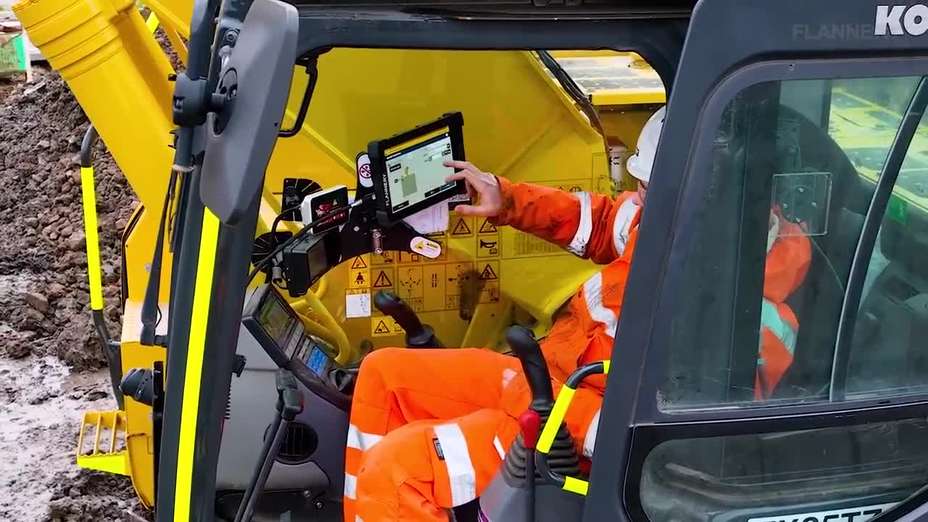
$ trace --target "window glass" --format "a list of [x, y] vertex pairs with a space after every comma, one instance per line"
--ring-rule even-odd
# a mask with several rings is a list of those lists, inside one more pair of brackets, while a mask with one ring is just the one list
[[641, 504], [650, 520], [685, 522], [717, 520], [745, 522], [865, 522], [918, 490], [928, 479], [928, 447], [923, 443], [928, 434], [928, 421], [919, 419], [790, 432], [674, 440], [658, 445], [645, 460], [640, 486]]
[[928, 250], [928, 127], [924, 118], [911, 143], [895, 184], [869, 263], [849, 354], [846, 389], [848, 396], [882, 396], [920, 391], [928, 382], [928, 350], [924, 341], [928, 338], [928, 265], [925, 261]]
[[[660, 390], [659, 405], [664, 410], [701, 408], [735, 404], [744, 406], [827, 399], [833, 371], [835, 341], [850, 268], [875, 186], [919, 77], [768, 82], [748, 87], [729, 103], [713, 136], [711, 162], [696, 168], [708, 169], [710, 185], [699, 209], [683, 218], [700, 225], [699, 232], [680, 239], [687, 261], [677, 284], [687, 299], [674, 304], [668, 374]], [[928, 144], [920, 130], [906, 160], [874, 257], [848, 367], [848, 390], [885, 392], [928, 381], [928, 350], [919, 350], [915, 342], [921, 329], [928, 333], [928, 286], [915, 259], [926, 251], [923, 243], [928, 232], [928, 200], [917, 192], [928, 188], [921, 168], [928, 165]]]

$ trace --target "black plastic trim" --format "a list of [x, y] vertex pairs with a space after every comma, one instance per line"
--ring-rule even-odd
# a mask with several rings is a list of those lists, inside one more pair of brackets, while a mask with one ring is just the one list
[[685, 16], [662, 17], [653, 15], [581, 17], [553, 16], [549, 17], [517, 16], [506, 18], [486, 18], [439, 12], [425, 14], [369, 9], [299, 7], [300, 27], [297, 55], [320, 52], [335, 47], [416, 49], [488, 50], [585, 49], [608, 49], [636, 51], [655, 69], [668, 91], [672, 85], [687, 25]]
[[852, 263], [845, 294], [839, 324], [829, 389], [829, 397], [831, 401], [840, 401], [845, 399], [848, 367], [857, 315], [862, 295], [863, 287], [878, 234], [901, 167], [905, 159], [912, 140], [921, 122], [923, 114], [928, 103], [928, 78], [922, 77], [901, 122], [893, 144], [889, 151], [872, 197], [870, 207], [866, 215]]
[[684, 423], [645, 424], [631, 429], [631, 452], [623, 493], [632, 520], [648, 520], [640, 501], [640, 478], [647, 456], [661, 443], [672, 440], [717, 437], [776, 432], [792, 432], [806, 430], [849, 426], [880, 422], [888, 422], [925, 417], [928, 413], [928, 400], [908, 405], [851, 410], [835, 411], [823, 415], [811, 414], [789, 417], [762, 417], [746, 419]]

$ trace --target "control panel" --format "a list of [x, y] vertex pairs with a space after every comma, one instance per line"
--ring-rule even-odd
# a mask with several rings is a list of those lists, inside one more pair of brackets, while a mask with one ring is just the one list
[[339, 366], [334, 362], [335, 350], [324, 340], [307, 332], [299, 316], [271, 284], [260, 285], [251, 296], [243, 312], [242, 322], [278, 367], [290, 370], [306, 388], [334, 405], [345, 408], [350, 404], [350, 391], [353, 384], [354, 371]]

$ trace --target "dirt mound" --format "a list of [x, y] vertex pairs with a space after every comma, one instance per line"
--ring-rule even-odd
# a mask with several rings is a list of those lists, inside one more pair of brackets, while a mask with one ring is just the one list
[[[83, 411], [115, 408], [107, 372], [99, 369], [106, 364], [93, 333], [90, 314], [80, 190], [79, 148], [89, 122], [58, 74], [37, 68], [35, 82], [5, 87], [0, 98], [0, 223], [0, 236], [5, 241], [0, 251], [0, 456], [0, 520], [34, 521], [45, 520], [148, 520], [149, 515], [140, 507], [128, 478], [81, 470], [75, 464], [74, 450]], [[114, 334], [120, 323], [120, 236], [137, 203], [125, 180], [102, 145], [98, 144], [94, 162], [106, 312]]]
[[130, 483], [123, 478], [117, 476], [85, 470], [76, 471], [59, 473], [55, 478], [56, 487], [51, 497], [49, 514], [46, 520], [53, 522], [87, 520], [137, 521], [139, 522], [153, 520], [151, 513], [138, 507], [137, 502], [131, 499], [135, 494]]
[[0, 520], [27, 522], [47, 520], [143, 520], [151, 515], [137, 503], [129, 478], [81, 470], [74, 464], [77, 433], [84, 410], [106, 410], [114, 407], [106, 370], [73, 373], [54, 356], [28, 356], [17, 360], [0, 358], [0, 456]]
[[[80, 189], [79, 148], [89, 122], [66, 85], [56, 73], [37, 68], [35, 83], [18, 85], [0, 101], [0, 217], [0, 236], [6, 239], [0, 253], [0, 353], [12, 357], [55, 354], [76, 370], [102, 367], [105, 361], [95, 341], [90, 316]], [[136, 201], [126, 181], [102, 145], [98, 144], [94, 162], [107, 318], [115, 328], [120, 319], [119, 292], [121, 232], [135, 207]]]

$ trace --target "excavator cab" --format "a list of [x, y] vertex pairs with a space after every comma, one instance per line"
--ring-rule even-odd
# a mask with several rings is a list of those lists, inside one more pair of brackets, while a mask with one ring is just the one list
[[[928, 356], [920, 334], [928, 331], [928, 273], [922, 261], [928, 241], [928, 42], [928, 6], [858, 0], [819, 2], [743, 0], [663, 1], [419, 1], [196, 0], [189, 25], [177, 21], [174, 2], [152, 1], [186, 64], [172, 79], [173, 158], [159, 176], [135, 176], [145, 206], [126, 242], [126, 315], [121, 342], [123, 410], [88, 417], [127, 432], [125, 466], [79, 456], [87, 466], [126, 472], [158, 520], [340, 520], [348, 413], [359, 364], [370, 350], [389, 345], [439, 350], [478, 345], [519, 356], [535, 399], [497, 477], [477, 503], [450, 514], [457, 520], [606, 520], [724, 522], [918, 520], [928, 500]], [[666, 101], [667, 112], [610, 360], [579, 366], [566, 388], [605, 373], [606, 391], [591, 458], [576, 455], [562, 422], [571, 394], [552, 395], [537, 348], [562, 305], [599, 268], [522, 234], [453, 212], [468, 196], [437, 167], [445, 157], [471, 160], [498, 174], [577, 191], [610, 192], [646, 116]], [[91, 115], [107, 113], [106, 103], [83, 90], [91, 68], [147, 61], [154, 48], [74, 65], [85, 38], [60, 39], [50, 30], [35, 33]], [[771, 296], [769, 282], [789, 276], [764, 270], [772, 237], [801, 236], [809, 261], [786, 295]], [[94, 122], [121, 165], [133, 165], [119, 123], [102, 117]], [[40, 1], [19, 7], [25, 26], [57, 23]], [[777, 335], [783, 350], [776, 359], [758, 356], [766, 334]], [[153, 144], [171, 126], [157, 113], [145, 134]], [[113, 26], [117, 37], [140, 28], [136, 14]], [[623, 79], [598, 73], [605, 62], [622, 65]], [[772, 321], [771, 308], [789, 307], [790, 321]], [[156, 85], [159, 75], [147, 71], [137, 85]], [[98, 24], [115, 11], [95, 13]]]
[[[914, 333], [923, 323], [921, 270], [900, 252], [920, 251], [922, 209], [912, 191], [928, 88], [920, 56], [927, 48], [905, 28], [911, 11], [864, 2], [843, 3], [838, 11], [819, 4], [706, 1], [695, 6], [617, 3], [514, 6], [443, 4], [427, 6], [380, 5], [363, 8], [256, 0], [235, 23], [220, 16], [213, 33], [240, 31], [217, 71], [210, 73], [227, 100], [207, 108], [203, 161], [194, 165], [200, 191], [191, 191], [178, 268], [179, 288], [192, 288], [192, 294], [174, 296], [175, 334], [189, 340], [186, 370], [181, 356], [168, 361], [168, 374], [190, 376], [190, 358], [204, 353], [232, 355], [222, 332], [235, 329], [243, 302], [239, 292], [216, 301], [217, 289], [245, 288], [248, 262], [226, 254], [246, 251], [255, 226], [261, 174], [277, 139], [294, 64], [315, 63], [317, 53], [347, 47], [474, 50], [607, 49], [636, 52], [654, 68], [669, 92], [668, 112], [612, 359], [585, 372], [610, 373], [590, 474], [577, 477], [551, 467], [546, 455], [557, 442], [560, 419], [538, 407], [551, 423], [536, 448], [529, 429], [509, 456], [499, 479], [481, 500], [482, 517], [503, 520], [545, 520], [549, 517], [591, 520], [833, 520], [843, 517], [865, 519], [919, 502], [928, 469], [922, 443], [926, 368]], [[803, 284], [788, 298], [799, 328], [782, 331], [790, 362], [783, 378], [759, 393], [758, 333], [769, 312], [763, 265], [773, 209], [809, 242], [810, 260]], [[159, 482], [159, 516], [212, 516], [217, 433], [197, 430], [191, 440], [167, 429], [162, 460], [183, 457], [185, 444], [201, 441], [193, 469], [166, 466]], [[540, 496], [568, 510], [540, 509], [528, 483], [523, 503], [517, 478], [505, 481], [516, 460], [541, 482], [566, 494]], [[217, 357], [191, 378], [223, 390], [230, 374]], [[192, 262], [204, 265], [204, 254], [227, 260], [209, 282], [194, 274]], [[189, 409], [166, 403], [166, 426], [188, 422]], [[203, 320], [216, 333], [195, 340], [183, 336]], [[205, 423], [214, 414], [201, 394], [196, 419]], [[374, 239], [386, 216], [382, 207], [369, 222]], [[375, 144], [367, 152], [374, 178], [380, 173]], [[185, 254], [200, 231], [198, 257]], [[193, 305], [199, 298], [210, 305], [208, 316]], [[323, 55], [311, 69], [324, 79]], [[182, 482], [171, 470], [206, 482]], [[473, 124], [464, 110], [468, 133]]]

